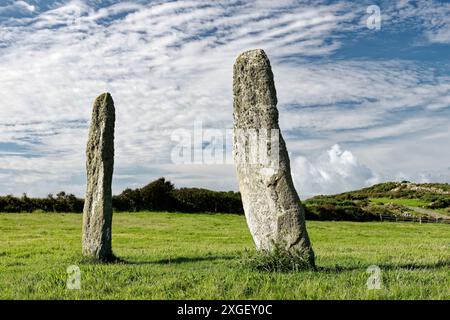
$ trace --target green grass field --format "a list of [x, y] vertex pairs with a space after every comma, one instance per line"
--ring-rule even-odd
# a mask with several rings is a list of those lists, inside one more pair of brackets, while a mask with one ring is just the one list
[[429, 204], [429, 202], [426, 202], [419, 199], [396, 198], [395, 198], [370, 198], [369, 200], [372, 202], [385, 204], [386, 203], [392, 203], [407, 206], [421, 207]]
[[[450, 225], [440, 224], [323, 222], [307, 221], [308, 227], [317, 258], [318, 271], [275, 273], [253, 271], [241, 265], [243, 251], [254, 248], [243, 216], [169, 213], [119, 213], [114, 215], [113, 230], [113, 246], [115, 254], [126, 262], [102, 265], [85, 262], [80, 258], [81, 214], [0, 214], [0, 298], [5, 299], [288, 299], [450, 299]], [[77, 264], [82, 272], [81, 290], [66, 290], [67, 266]], [[382, 286], [381, 290], [369, 290], [366, 285], [369, 275], [366, 271], [367, 267], [374, 264], [381, 268]]]

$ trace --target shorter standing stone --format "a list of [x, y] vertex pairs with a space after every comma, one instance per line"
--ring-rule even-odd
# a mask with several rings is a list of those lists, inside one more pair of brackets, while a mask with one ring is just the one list
[[87, 187], [83, 215], [82, 251], [84, 256], [95, 260], [106, 261], [113, 259], [112, 246], [111, 242], [112, 212], [112, 181], [114, 162], [114, 139], [115, 109], [113, 99], [109, 93], [104, 93], [95, 100], [92, 113], [92, 117], [86, 151], [87, 160], [86, 164], [87, 174]]

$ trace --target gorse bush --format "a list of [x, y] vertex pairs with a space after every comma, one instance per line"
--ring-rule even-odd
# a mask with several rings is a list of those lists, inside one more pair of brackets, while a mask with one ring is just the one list
[[[120, 195], [113, 196], [112, 200], [113, 210], [121, 212], [160, 211], [199, 212], [243, 214], [243, 210], [240, 193], [236, 192], [218, 192], [205, 189], [193, 188], [186, 188], [176, 189], [172, 183], [164, 178], [160, 178], [150, 183], [142, 188], [134, 189], [126, 189]], [[11, 195], [0, 197], [0, 212], [65, 212], [82, 213], [85, 200], [76, 197], [72, 194], [67, 194], [64, 192], [59, 192], [56, 197], [50, 194], [47, 198], [30, 198], [25, 194], [21, 197], [15, 197]]]
[[231, 192], [220, 192], [197, 188], [180, 188], [182, 189], [177, 189], [172, 192], [173, 197], [177, 200], [176, 202], [181, 206], [179, 211], [190, 212], [235, 213], [240, 214], [244, 214], [240, 193], [229, 191]]
[[[425, 208], [450, 210], [450, 195], [444, 192], [450, 191], [450, 186], [446, 184], [423, 184], [411, 186], [405, 183], [388, 182], [359, 190], [335, 195], [317, 196], [302, 202], [305, 209], [305, 216], [307, 220], [336, 221], [376, 221], [380, 219], [380, 215], [395, 215], [407, 209], [399, 207], [398, 212], [387, 206], [373, 203], [370, 198], [391, 198], [419, 199], [428, 204]], [[227, 192], [221, 192], [198, 188], [177, 188], [169, 181], [164, 178], [160, 178], [143, 187], [135, 189], [126, 188], [121, 194], [113, 196], [112, 203], [115, 212], [161, 211], [195, 213], [199, 212], [216, 213], [244, 214], [240, 193], [231, 191]], [[22, 197], [6, 196], [0, 197], [0, 212], [70, 212], [79, 213], [83, 211], [84, 200], [61, 191], [55, 196], [50, 194], [45, 198], [30, 198], [25, 193]]]
[[47, 198], [30, 198], [25, 194], [21, 197], [14, 197], [10, 195], [4, 197], [0, 197], [0, 212], [36, 212], [34, 211], [43, 212], [82, 212], [84, 203], [82, 199], [77, 198], [72, 194], [67, 194], [64, 192], [59, 192], [55, 198], [51, 193]]
[[134, 189], [125, 189], [120, 195], [114, 196], [112, 200], [114, 209], [118, 211], [129, 211], [134, 212], [147, 210], [168, 211], [173, 211], [178, 206], [174, 203], [175, 201], [171, 193], [174, 189], [174, 185], [170, 181], [166, 181], [163, 177], [150, 183], [142, 188]]
[[342, 204], [338, 202], [330, 203], [325, 203], [321, 201], [317, 204], [312, 201], [305, 202], [305, 216], [307, 220], [311, 220], [328, 221], [332, 220], [337, 221], [374, 221], [379, 220], [378, 213], [374, 212], [372, 206], [364, 206], [364, 203], [358, 202], [343, 202]]
[[426, 207], [426, 208], [435, 209], [447, 208], [448, 206], [450, 209], [450, 198], [448, 198], [440, 197], [427, 206]]
[[127, 189], [119, 195], [113, 197], [113, 207], [118, 211], [144, 211], [142, 210], [157, 211], [203, 212], [218, 213], [228, 213], [243, 214], [243, 208], [240, 193], [236, 192], [219, 192], [205, 189], [195, 188], [186, 188], [176, 189], [172, 183], [161, 178], [140, 189]]

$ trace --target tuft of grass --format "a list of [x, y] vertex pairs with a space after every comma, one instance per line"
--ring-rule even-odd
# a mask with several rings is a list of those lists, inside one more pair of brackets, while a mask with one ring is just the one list
[[298, 272], [308, 270], [314, 270], [315, 268], [309, 263], [308, 256], [306, 253], [297, 250], [293, 251], [287, 250], [281, 244], [275, 244], [271, 250], [265, 250], [253, 251], [245, 250], [241, 260], [241, 266], [249, 269], [253, 271], [274, 272]]

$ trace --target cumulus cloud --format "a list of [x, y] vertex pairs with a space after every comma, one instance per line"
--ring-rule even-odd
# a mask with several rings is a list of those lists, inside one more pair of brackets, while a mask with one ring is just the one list
[[351, 151], [347, 150], [342, 150], [340, 146], [337, 144], [322, 154], [316, 159], [312, 160], [302, 156], [295, 158], [291, 166], [295, 185], [301, 197], [306, 198], [316, 195], [323, 194], [331, 194], [358, 189], [362, 187], [369, 186], [379, 181], [379, 176], [369, 168], [358, 161]]
[[[317, 156], [296, 156], [292, 157], [291, 169], [294, 182], [300, 197], [304, 199], [317, 195], [335, 194], [367, 187], [377, 183], [389, 181], [401, 181], [405, 180], [419, 183], [450, 182], [450, 170], [442, 160], [450, 157], [450, 150], [444, 148], [436, 153], [435, 147], [428, 143], [435, 138], [448, 140], [448, 130], [446, 135], [432, 138], [425, 135], [413, 140], [401, 141], [401, 144], [391, 141], [367, 148], [360, 146], [356, 147], [359, 157], [349, 150], [345, 150], [337, 143], [325, 151], [321, 151]], [[441, 141], [442, 146], [446, 143]]]

